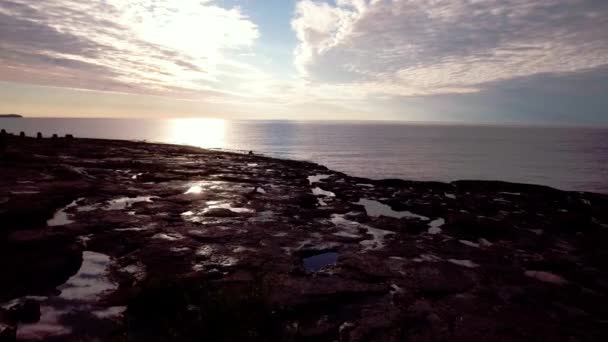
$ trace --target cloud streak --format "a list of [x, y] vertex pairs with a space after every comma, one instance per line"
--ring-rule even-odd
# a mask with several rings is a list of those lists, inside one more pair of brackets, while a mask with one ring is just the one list
[[608, 3], [590, 0], [553, 0], [541, 1], [519, 0], [495, 0], [481, 1], [459, 0], [337, 0], [335, 5], [311, 0], [298, 1], [296, 16], [292, 24], [299, 40], [295, 60], [301, 75], [313, 81], [334, 84], [357, 84], [371, 94], [382, 94], [398, 96], [411, 96], [453, 93], [471, 93], [480, 91], [485, 84], [543, 73], [565, 73], [592, 69], [608, 63]]
[[224, 66], [231, 63], [231, 52], [250, 48], [259, 36], [257, 26], [245, 17], [237, 8], [227, 9], [220, 7], [213, 1], [125, 1], [115, 0], [86, 2], [67, 0], [44, 1], [0, 0], [0, 61], [3, 66], [3, 80], [32, 82], [38, 84], [57, 85], [90, 89], [197, 97], [203, 94], [209, 95], [222, 93], [213, 89], [212, 85], [224, 71]]

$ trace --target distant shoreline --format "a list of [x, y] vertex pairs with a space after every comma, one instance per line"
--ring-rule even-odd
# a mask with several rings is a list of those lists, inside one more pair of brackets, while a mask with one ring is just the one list
[[22, 115], [16, 114], [0, 114], [0, 118], [25, 118]]

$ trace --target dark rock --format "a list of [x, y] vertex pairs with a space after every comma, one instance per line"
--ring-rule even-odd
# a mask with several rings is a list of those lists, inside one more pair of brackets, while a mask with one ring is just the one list
[[317, 199], [314, 195], [310, 194], [302, 194], [295, 198], [295, 204], [303, 208], [307, 208], [309, 209], [316, 208], [317, 204]]
[[37, 132], [37, 136], [36, 134], [37, 139], [39, 139], [43, 138], [43, 136], [41, 132]]
[[12, 342], [16, 341], [16, 334], [17, 330], [16, 326], [6, 323], [2, 323], [0, 320], [0, 342]]
[[31, 299], [27, 299], [22, 302], [16, 304], [8, 308], [8, 316], [13, 320], [18, 322], [27, 323], [34, 323], [39, 321], [41, 313], [40, 312], [40, 304], [36, 301]]
[[[81, 247], [76, 243], [75, 238], [61, 234], [42, 230], [43, 231], [26, 231], [14, 233], [4, 242], [0, 244], [0, 267], [4, 272], [3, 279], [0, 283], [0, 301], [29, 294], [42, 294], [63, 283], [80, 268], [82, 257]], [[20, 260], [16, 264], [14, 260]]]
[[8, 146], [8, 144], [7, 140], [4, 135], [0, 135], [0, 153], [4, 153]]
[[374, 258], [369, 258], [364, 255], [356, 254], [350, 254], [340, 257], [340, 266], [346, 268], [355, 273], [353, 276], [358, 279], [365, 279], [368, 281], [377, 281], [394, 276], [393, 272], [389, 269], [385, 260], [381, 260]]
[[24, 137], [26, 137], [25, 132], [21, 131], [19, 134], [19, 136], [23, 138]]
[[204, 213], [204, 216], [211, 217], [234, 217], [239, 216], [239, 214], [230, 210], [231, 209], [221, 208], [213, 208], [211, 209], [210, 209]]
[[66, 134], [65, 137], [67, 139], [74, 139], [74, 136], [71, 134]]
[[50, 138], [54, 139], [58, 139], [58, 135], [56, 134], [52, 134], [52, 137]]
[[271, 302], [281, 306], [289, 306], [304, 307], [314, 305], [336, 305], [351, 302], [357, 298], [362, 298], [368, 296], [375, 296], [388, 293], [389, 287], [384, 284], [368, 284], [363, 282], [352, 280], [347, 280], [337, 277], [326, 277], [314, 279], [309, 279], [290, 277], [279, 275], [275, 275], [266, 280], [271, 288], [269, 292], [269, 299]]
[[[81, 267], [83, 248], [111, 256], [108, 277], [120, 286], [93, 303], [100, 307], [128, 306], [125, 316], [102, 320], [110, 326], [123, 325], [114, 340], [279, 340], [361, 341], [558, 340], [607, 340], [608, 300], [603, 294], [608, 291], [608, 195], [566, 192], [544, 187], [497, 182], [472, 181], [447, 183], [354, 178], [312, 163], [274, 159], [163, 144], [74, 138], [49, 141], [3, 135], [8, 146], [0, 162], [0, 303], [28, 295], [50, 295]], [[363, 206], [353, 204], [361, 198], [377, 199], [395, 209], [446, 221], [434, 235], [428, 232], [430, 221], [411, 218], [368, 217]], [[336, 195], [319, 207], [306, 177], [317, 174], [331, 174], [322, 187]], [[66, 340], [90, 340], [96, 337], [81, 320], [71, 317], [63, 322], [74, 328]], [[320, 271], [303, 272], [302, 257], [327, 253]], [[68, 216], [70, 224], [48, 228], [46, 221], [57, 213]], [[557, 287], [545, 273], [529, 273], [534, 270], [554, 273], [567, 281]], [[214, 203], [252, 210], [243, 213], [215, 207]], [[195, 182], [202, 184], [200, 194], [184, 194]], [[33, 306], [20, 312], [31, 321], [37, 312]], [[267, 195], [250, 192], [263, 184]], [[126, 201], [111, 209], [107, 203], [112, 200]], [[0, 322], [9, 321], [0, 308]], [[253, 161], [263, 167], [243, 167]], [[362, 238], [378, 242], [360, 244]]]
[[423, 293], [429, 295], [444, 295], [456, 293], [460, 293], [466, 291], [474, 285], [474, 280], [456, 266], [442, 263], [437, 263], [433, 265], [426, 265], [416, 268], [413, 275], [413, 281], [415, 281], [415, 286]]
[[511, 225], [503, 219], [498, 219], [480, 216], [468, 213], [453, 213], [446, 216], [446, 224], [441, 228], [455, 234], [460, 237], [467, 239], [471, 239], [475, 241], [480, 238], [485, 238], [491, 240], [499, 238], [504, 238], [511, 234], [513, 229]]

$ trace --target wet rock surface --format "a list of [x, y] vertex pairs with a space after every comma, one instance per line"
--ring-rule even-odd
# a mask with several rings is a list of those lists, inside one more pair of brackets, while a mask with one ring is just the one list
[[607, 340], [608, 332], [608, 195], [566, 192], [542, 186], [482, 181], [461, 181], [448, 183], [361, 179], [334, 172], [316, 164], [158, 144], [71, 138], [41, 139], [7, 136], [0, 160], [0, 340], [8, 340], [252, 340], [335, 341], [524, 340]]

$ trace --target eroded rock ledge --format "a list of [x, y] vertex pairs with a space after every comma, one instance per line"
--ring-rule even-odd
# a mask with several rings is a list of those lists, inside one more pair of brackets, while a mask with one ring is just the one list
[[202, 340], [420, 341], [437, 340], [606, 340], [608, 336], [608, 199], [606, 195], [560, 191], [542, 186], [480, 181], [461, 181], [450, 183], [360, 179], [311, 163], [203, 150], [189, 147], [120, 141], [80, 139], [38, 139], [5, 137], [5, 150], [0, 152], [0, 304], [0, 340], [53, 338], [57, 339]]

